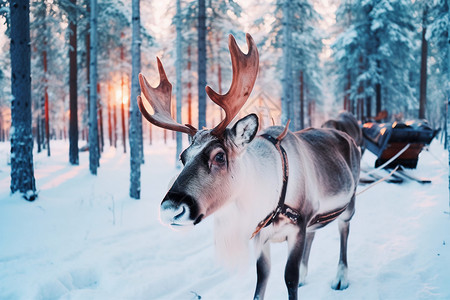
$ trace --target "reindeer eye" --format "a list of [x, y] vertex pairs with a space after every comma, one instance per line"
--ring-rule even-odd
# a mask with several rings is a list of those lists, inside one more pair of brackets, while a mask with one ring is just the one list
[[214, 158], [214, 162], [221, 165], [222, 163], [223, 165], [226, 161], [225, 160], [225, 153], [223, 152], [219, 152], [219, 154], [218, 152]]

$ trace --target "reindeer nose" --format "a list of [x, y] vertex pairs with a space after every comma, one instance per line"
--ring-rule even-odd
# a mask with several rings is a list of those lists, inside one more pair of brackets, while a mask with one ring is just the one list
[[160, 211], [160, 218], [163, 223], [169, 225], [186, 225], [186, 223], [192, 224], [192, 220], [189, 219], [189, 208], [187, 204], [183, 203], [179, 204], [180, 205], [175, 204], [172, 200], [166, 200], [161, 204]]
[[167, 225], [174, 226], [178, 226], [193, 225], [195, 216], [195, 200], [190, 196], [179, 192], [169, 191], [162, 202], [160, 208], [160, 218], [161, 222]]

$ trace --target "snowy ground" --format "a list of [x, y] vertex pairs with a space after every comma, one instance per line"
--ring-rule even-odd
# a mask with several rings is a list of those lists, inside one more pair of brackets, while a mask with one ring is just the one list
[[[68, 165], [68, 143], [52, 142], [52, 157], [48, 158], [45, 153], [35, 154], [35, 174], [39, 195], [38, 200], [31, 203], [9, 194], [10, 172], [7, 162], [9, 144], [0, 142], [0, 299], [201, 299], [251, 299], [256, 281], [254, 258], [239, 272], [230, 271], [218, 264], [214, 256], [212, 218], [206, 220], [187, 233], [174, 232], [158, 223], [158, 206], [175, 171], [174, 164], [174, 145], [159, 144], [146, 149], [146, 163], [143, 167], [142, 182], [142, 200], [136, 201], [128, 198], [129, 178], [129, 157], [118, 150], [108, 147], [102, 157], [98, 176], [90, 176], [88, 168], [88, 152], [80, 153], [80, 166], [75, 167]], [[416, 173], [432, 179], [432, 184], [426, 185], [410, 182], [400, 185], [381, 183], [357, 197], [357, 211], [352, 221], [349, 242], [349, 288], [343, 291], [334, 291], [329, 287], [336, 271], [339, 248], [337, 225], [333, 223], [318, 232], [312, 248], [307, 284], [299, 289], [301, 299], [450, 299], [450, 227], [447, 154], [435, 140], [429, 152], [422, 153]], [[286, 244], [272, 245], [272, 270], [266, 294], [266, 299], [288, 299], [283, 277], [283, 270], [286, 259]], [[362, 164], [372, 166], [375, 158], [369, 153], [365, 153]]]

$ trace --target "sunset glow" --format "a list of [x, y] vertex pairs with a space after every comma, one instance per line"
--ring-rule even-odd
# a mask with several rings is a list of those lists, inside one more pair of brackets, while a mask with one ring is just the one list
[[127, 89], [122, 90], [121, 86], [119, 84], [115, 89], [115, 94], [116, 104], [127, 104], [128, 102], [128, 98], [129, 98], [127, 93]]

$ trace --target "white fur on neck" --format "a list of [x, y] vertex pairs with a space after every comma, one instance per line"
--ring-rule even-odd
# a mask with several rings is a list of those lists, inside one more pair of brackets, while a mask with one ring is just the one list
[[251, 236], [260, 221], [261, 221], [276, 207], [282, 184], [281, 164], [275, 168], [279, 171], [274, 172], [273, 163], [267, 162], [267, 164], [261, 162], [260, 157], [254, 154], [251, 146], [242, 155], [244, 156], [239, 158], [240, 164], [236, 168], [234, 193], [236, 194], [225, 206], [215, 213], [215, 242], [217, 257], [231, 267], [234, 268], [245, 265], [249, 256], [249, 244]]

